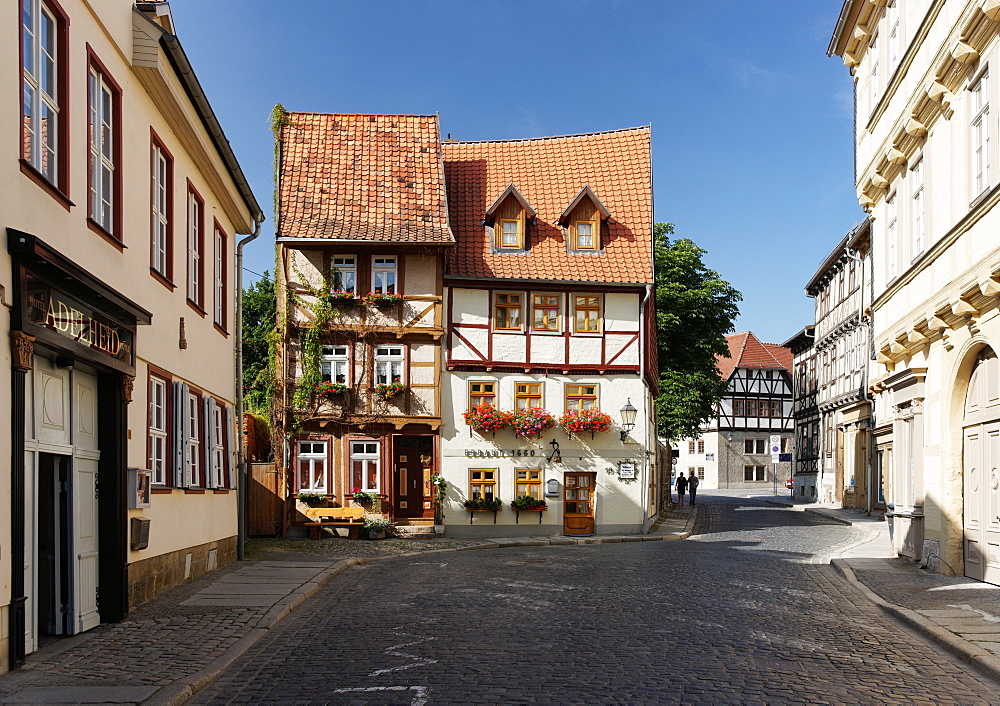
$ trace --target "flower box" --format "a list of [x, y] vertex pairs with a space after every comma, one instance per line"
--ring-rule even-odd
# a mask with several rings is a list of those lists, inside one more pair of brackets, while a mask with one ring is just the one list
[[360, 505], [373, 505], [378, 499], [377, 493], [370, 491], [365, 491], [360, 488], [354, 488], [351, 497], [354, 501]]
[[378, 307], [391, 307], [399, 304], [402, 300], [402, 296], [392, 293], [370, 292], [365, 299], [372, 305]]
[[537, 499], [530, 496], [520, 496], [511, 501], [511, 508], [516, 511], [528, 511], [547, 510], [547, 505], [546, 501]]
[[320, 293], [320, 298], [325, 301], [331, 304], [338, 304], [349, 305], [358, 303], [357, 295], [352, 291], [340, 290], [338, 289]]
[[499, 410], [488, 404], [482, 404], [465, 411], [463, 415], [466, 423], [475, 431], [482, 435], [495, 432], [511, 424], [513, 416], [511, 412]]
[[315, 387], [317, 394], [329, 397], [343, 394], [347, 392], [349, 388], [346, 384], [338, 382], [327, 381], [323, 381], [315, 385]]
[[612, 417], [596, 409], [569, 411], [559, 419], [559, 425], [566, 434], [571, 436], [583, 433], [590, 433], [592, 436], [597, 433], [610, 431], [612, 426]]
[[325, 494], [308, 492], [299, 492], [293, 497], [298, 501], [310, 504], [327, 501], [327, 497]]
[[474, 498], [469, 500], [465, 501], [464, 505], [466, 510], [471, 512], [484, 511], [496, 512], [503, 508], [503, 502], [498, 498], [486, 499], [488, 498]]
[[555, 422], [553, 415], [544, 409], [532, 407], [513, 409], [511, 420], [511, 425], [516, 435], [523, 437], [540, 436], [541, 432], [553, 426]]
[[374, 390], [375, 394], [385, 399], [389, 399], [403, 392], [407, 387], [400, 382], [392, 382], [388, 383], [380, 383], [376, 384]]

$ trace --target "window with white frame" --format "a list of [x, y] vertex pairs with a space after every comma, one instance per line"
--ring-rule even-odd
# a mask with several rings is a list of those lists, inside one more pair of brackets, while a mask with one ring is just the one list
[[332, 285], [334, 290], [348, 292], [356, 294], [356, 278], [357, 270], [356, 257], [352, 255], [336, 256], [331, 259], [331, 263]]
[[924, 251], [924, 161], [921, 157], [913, 166], [910, 173], [911, 187], [911, 240], [912, 246], [911, 259], [914, 259]]
[[970, 89], [971, 96], [971, 119], [973, 162], [973, 186], [974, 196], [978, 196], [989, 186], [989, 122], [988, 74], [984, 73]]
[[223, 405], [217, 403], [211, 407], [212, 411], [212, 445], [211, 452], [212, 460], [211, 469], [212, 473], [211, 486], [217, 488], [224, 488], [227, 484], [226, 470], [225, 435], [225, 409]]
[[327, 382], [336, 382], [349, 385], [349, 350], [346, 345], [342, 346], [336, 345], [332, 346], [322, 346], [320, 363], [322, 381]]
[[226, 266], [228, 237], [216, 222], [214, 230], [214, 321], [220, 327], [225, 329], [227, 322], [227, 273]]
[[114, 152], [115, 131], [120, 128], [115, 123], [115, 111], [116, 91], [107, 78], [97, 67], [91, 66], [89, 77], [89, 146], [90, 152], [89, 175], [90, 188], [89, 197], [89, 217], [106, 231], [116, 236], [114, 220], [115, 162], [117, 158]]
[[327, 442], [312, 440], [298, 442], [296, 471], [297, 475], [296, 485], [298, 492], [323, 494], [327, 494]]
[[379, 492], [379, 443], [372, 441], [352, 441], [350, 445], [351, 477], [352, 489], [375, 492]]
[[154, 141], [151, 147], [151, 189], [152, 193], [151, 214], [151, 268], [169, 281], [170, 277], [169, 257], [170, 194], [172, 171], [172, 161], [162, 146]]
[[149, 459], [151, 475], [151, 484], [156, 485], [166, 485], [168, 481], [167, 474], [167, 459], [169, 451], [168, 424], [168, 381], [150, 374], [149, 379], [149, 410], [148, 423], [149, 445]]
[[887, 277], [889, 281], [893, 280], [897, 274], [897, 227], [896, 194], [892, 194], [886, 198], [885, 203], [886, 209], [887, 271]]
[[402, 346], [392, 345], [376, 346], [375, 353], [375, 370], [376, 384], [396, 382], [403, 382], [403, 371], [404, 351]]
[[202, 300], [202, 268], [203, 232], [203, 203], [192, 188], [188, 190], [188, 235], [187, 239], [188, 253], [188, 273], [187, 298], [196, 305], [201, 306]]
[[189, 422], [188, 451], [186, 458], [188, 466], [188, 477], [192, 486], [201, 486], [201, 413], [201, 399], [198, 395], [189, 392], [187, 400], [187, 412]]
[[373, 258], [372, 271], [372, 289], [373, 293], [393, 294], [397, 293], [397, 258], [394, 256], [379, 256]]
[[65, 183], [65, 176], [57, 172], [60, 152], [59, 136], [64, 133], [60, 117], [61, 107], [59, 102], [64, 89], [60, 83], [65, 58], [60, 51], [60, 35], [64, 30], [65, 20], [55, 14], [44, 0], [22, 0], [22, 158], [54, 185]]

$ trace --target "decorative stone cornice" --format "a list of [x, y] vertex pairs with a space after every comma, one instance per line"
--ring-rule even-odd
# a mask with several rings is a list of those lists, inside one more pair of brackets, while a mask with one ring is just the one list
[[13, 358], [12, 362], [15, 369], [23, 371], [30, 371], [33, 366], [32, 358], [33, 356], [33, 343], [35, 338], [21, 331], [13, 330], [10, 333]]

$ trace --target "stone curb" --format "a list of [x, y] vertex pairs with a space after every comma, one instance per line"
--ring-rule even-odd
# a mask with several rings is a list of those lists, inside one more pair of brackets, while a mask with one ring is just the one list
[[845, 580], [856, 588], [871, 602], [876, 605], [890, 617], [923, 635], [956, 657], [971, 665], [986, 677], [996, 682], [1000, 682], [1000, 658], [934, 623], [913, 610], [890, 603], [874, 592], [858, 579], [852, 569], [844, 559], [834, 559], [830, 562], [835, 569]]
[[386, 557], [351, 558], [338, 561], [279, 601], [258, 621], [257, 625], [224, 652], [199, 671], [157, 691], [141, 703], [153, 706], [182, 706], [221, 675], [224, 670], [241, 657], [283, 619], [342, 572], [354, 566], [382, 561], [461, 551], [524, 547], [581, 545], [611, 543], [649, 541], [667, 541], [685, 539], [692, 533], [698, 513], [697, 507], [691, 514], [682, 533], [669, 536], [654, 536], [644, 535], [578, 539], [557, 538], [516, 541], [491, 541], [471, 546], [415, 552]]

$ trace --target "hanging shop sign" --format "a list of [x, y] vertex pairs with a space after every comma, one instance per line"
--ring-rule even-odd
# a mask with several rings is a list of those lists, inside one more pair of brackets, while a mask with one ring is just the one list
[[131, 366], [133, 358], [134, 332], [68, 294], [29, 275], [26, 282], [26, 306], [27, 320], [33, 324], [53, 332], [78, 346]]

